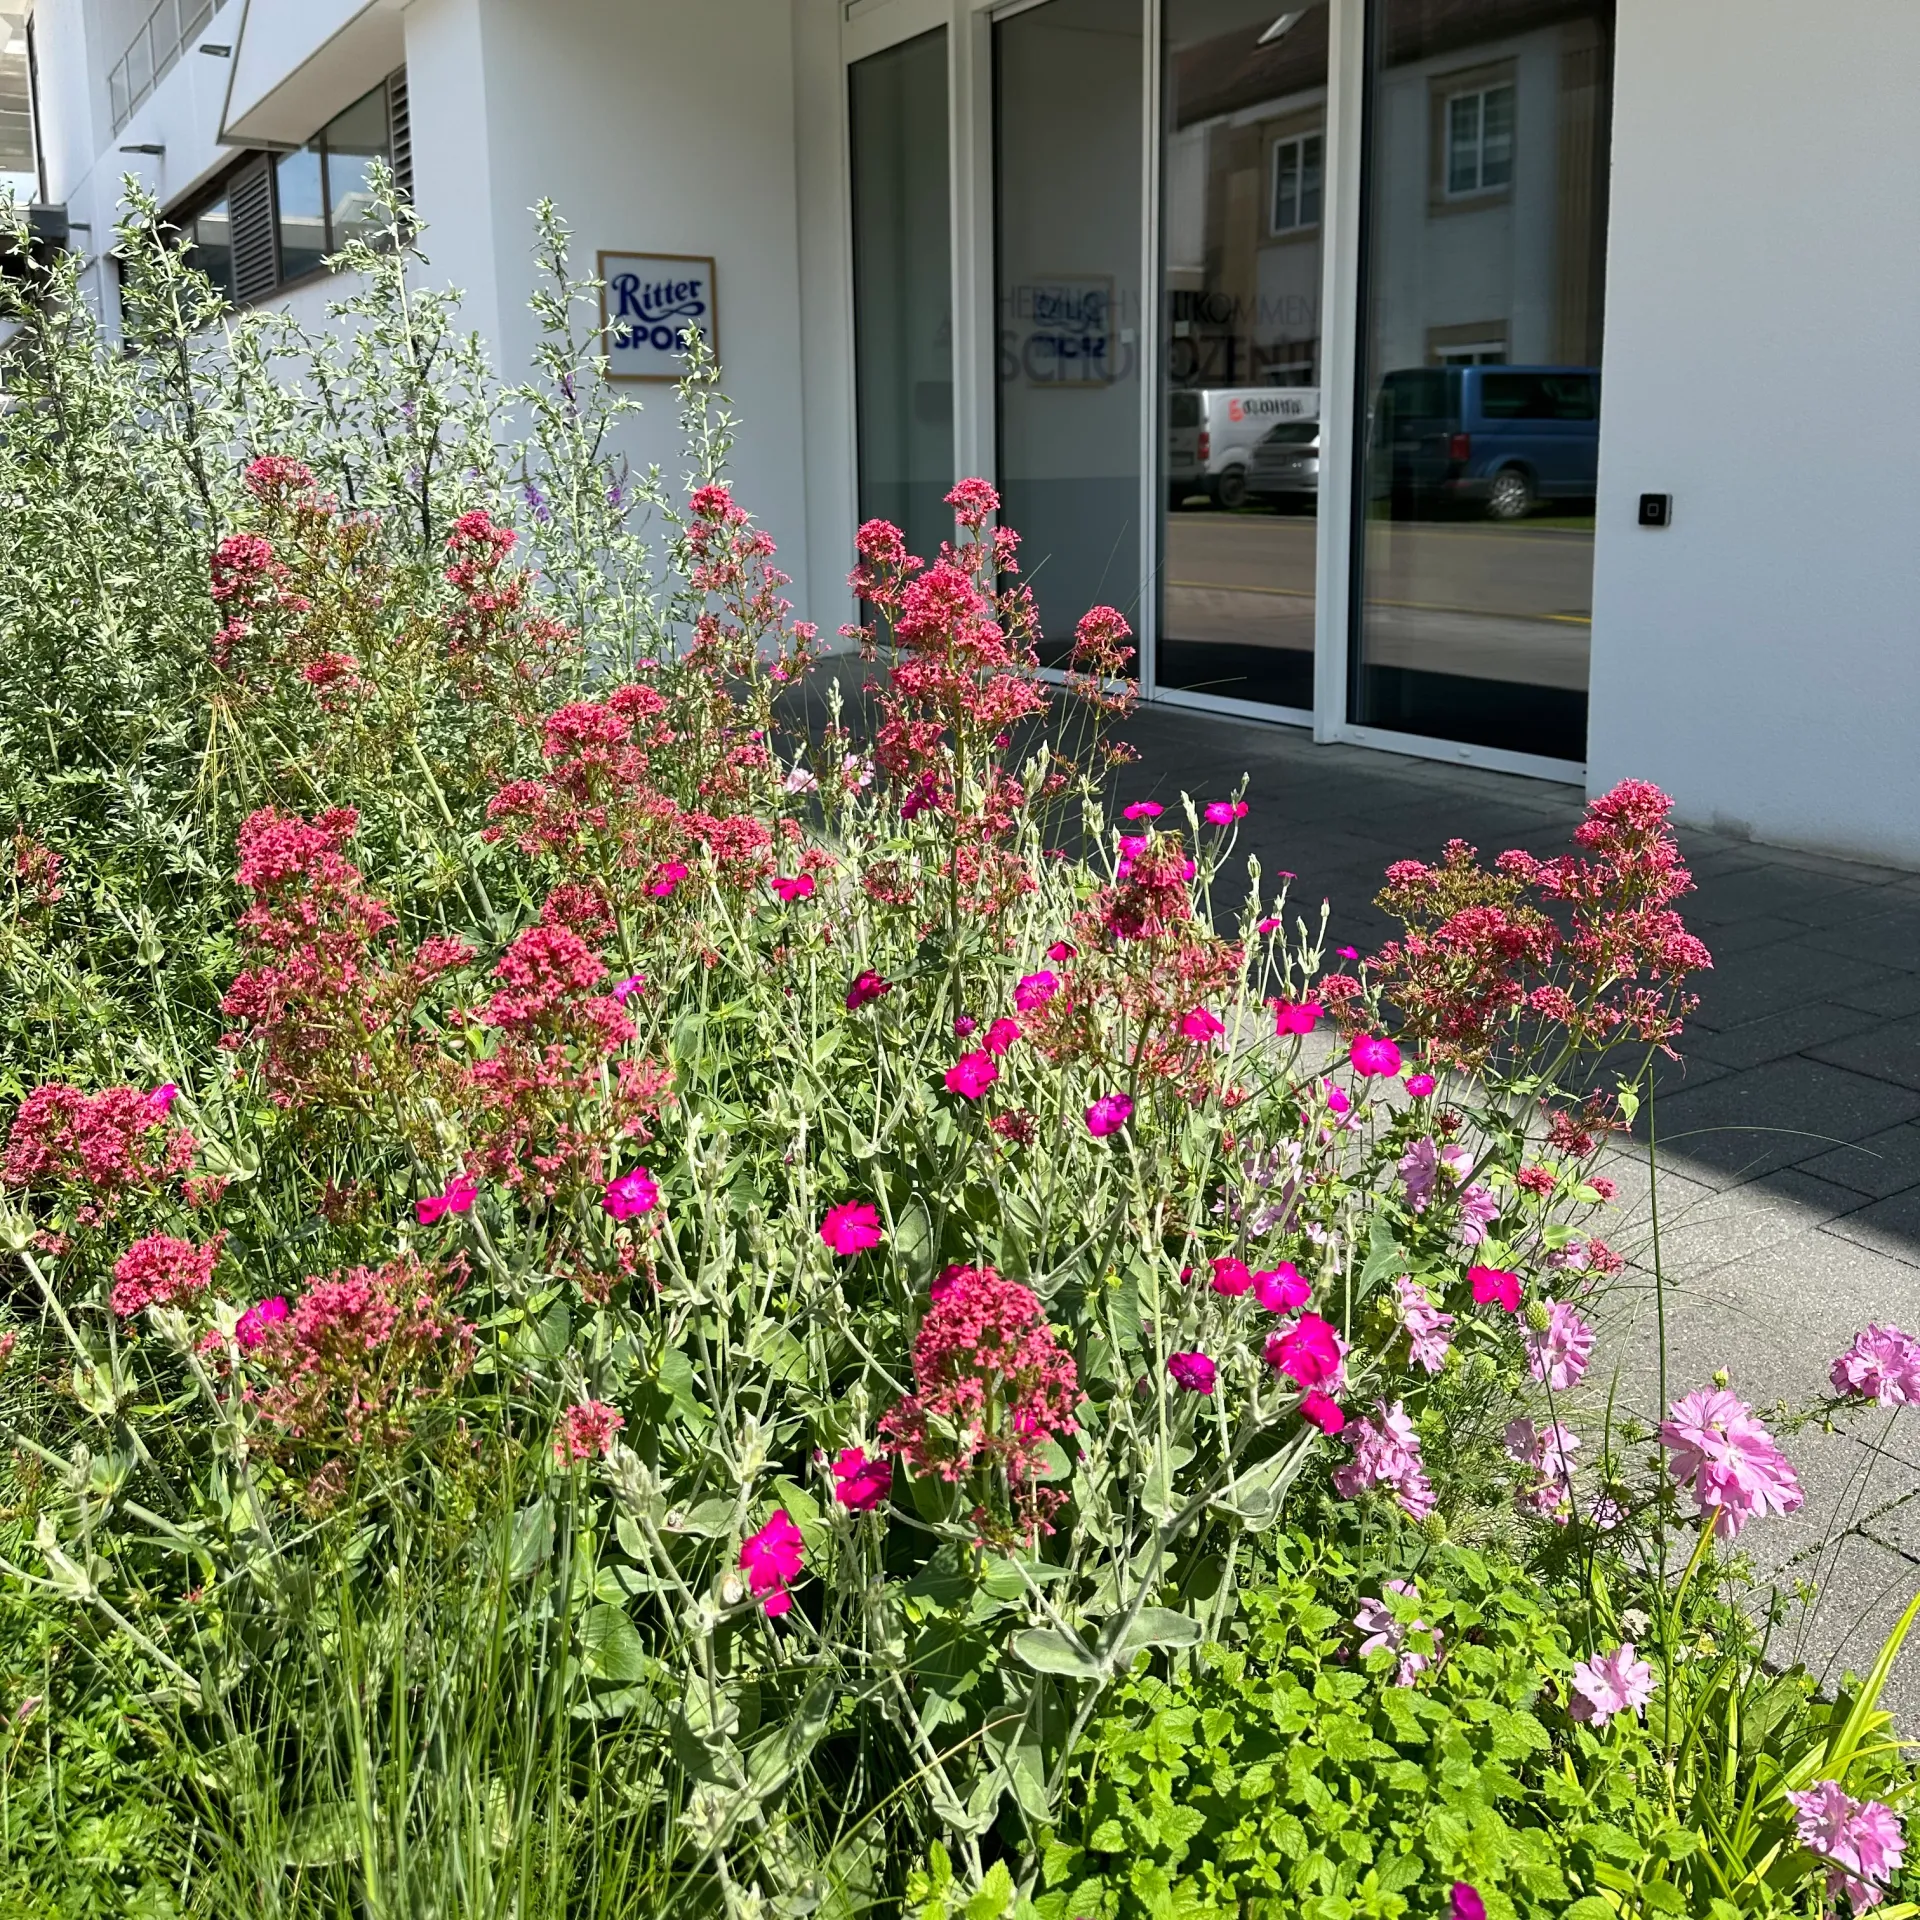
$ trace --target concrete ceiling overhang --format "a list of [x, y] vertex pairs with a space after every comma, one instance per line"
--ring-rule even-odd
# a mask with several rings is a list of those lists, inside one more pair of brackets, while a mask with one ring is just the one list
[[221, 137], [225, 144], [296, 147], [404, 62], [403, 0], [247, 0], [233, 49]]

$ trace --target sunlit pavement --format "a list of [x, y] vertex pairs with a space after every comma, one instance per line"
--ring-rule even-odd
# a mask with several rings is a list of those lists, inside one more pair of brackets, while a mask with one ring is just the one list
[[[1920, 1331], [1920, 876], [1681, 831], [1699, 890], [1681, 904], [1716, 960], [1658, 1097], [1660, 1263], [1665, 1277], [1668, 1393], [1676, 1397], [1725, 1368], [1736, 1391], [1763, 1409], [1820, 1395], [1831, 1360], [1870, 1319]], [[1390, 930], [1371, 900], [1391, 859], [1434, 856], [1456, 834], [1492, 855], [1513, 844], [1543, 854], [1565, 849], [1582, 804], [1574, 788], [1309, 741], [1303, 734], [1147, 706], [1125, 729], [1143, 757], [1121, 777], [1121, 798], [1224, 797], [1246, 772], [1250, 806], [1236, 853], [1257, 855], [1269, 888], [1289, 868], [1292, 906], [1316, 919], [1322, 897], [1332, 902], [1332, 944], [1371, 948]], [[1812, 1429], [1789, 1442], [1806, 1483], [1807, 1507], [1789, 1519], [1756, 1523], [1743, 1538], [1757, 1564], [1823, 1582], [1820, 1602], [1776, 1643], [1780, 1657], [1864, 1667], [1920, 1580], [1920, 1408], [1830, 1437]], [[1617, 1381], [1618, 1409], [1650, 1415], [1658, 1399], [1658, 1330], [1653, 1283], [1646, 1126], [1612, 1167], [1621, 1195], [1599, 1231], [1633, 1263], [1601, 1305], [1600, 1401]], [[1907, 1731], [1920, 1727], [1920, 1644], [1903, 1658], [1890, 1699]]]

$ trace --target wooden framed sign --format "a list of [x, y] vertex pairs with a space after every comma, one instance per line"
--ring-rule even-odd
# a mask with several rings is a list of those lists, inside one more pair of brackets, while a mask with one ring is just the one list
[[683, 377], [683, 334], [688, 327], [697, 327], [709, 351], [718, 357], [715, 263], [711, 256], [599, 251], [598, 258], [604, 339], [611, 380], [673, 382]]

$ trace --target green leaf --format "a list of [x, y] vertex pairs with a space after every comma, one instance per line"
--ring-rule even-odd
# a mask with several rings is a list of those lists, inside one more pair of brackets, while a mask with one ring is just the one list
[[710, 1538], [722, 1538], [732, 1530], [736, 1511], [736, 1502], [729, 1498], [716, 1498], [701, 1502], [688, 1511], [669, 1513], [667, 1524], [670, 1531]]
[[[1187, 1614], [1166, 1608], [1143, 1607], [1126, 1627], [1118, 1649], [1123, 1657], [1141, 1649], [1153, 1647], [1183, 1648], [1197, 1645], [1202, 1637], [1203, 1630], [1200, 1622]], [[1109, 1629], [1120, 1625], [1116, 1620]]]
[[335, 1865], [360, 1858], [360, 1838], [354, 1805], [340, 1800], [300, 1810], [292, 1817], [282, 1859], [288, 1868], [312, 1868]]
[[966, 1920], [1006, 1920], [1014, 1908], [1015, 1888], [1006, 1862], [996, 1861], [983, 1878], [980, 1888], [966, 1903], [962, 1911]]
[[541, 1495], [515, 1513], [510, 1537], [508, 1571], [510, 1582], [516, 1583], [526, 1578], [547, 1561], [553, 1545], [553, 1518], [549, 1501], [545, 1495]]
[[628, 1684], [646, 1679], [651, 1667], [643, 1641], [623, 1608], [609, 1604], [598, 1604], [588, 1609], [576, 1630], [583, 1668], [595, 1678]]
[[1012, 1636], [1011, 1647], [1016, 1657], [1034, 1671], [1081, 1679], [1097, 1678], [1104, 1670], [1102, 1662], [1075, 1640], [1056, 1628], [1026, 1629]]
[[1361, 1274], [1360, 1293], [1362, 1297], [1407, 1269], [1407, 1255], [1384, 1220], [1376, 1218], [1372, 1224], [1369, 1252]]

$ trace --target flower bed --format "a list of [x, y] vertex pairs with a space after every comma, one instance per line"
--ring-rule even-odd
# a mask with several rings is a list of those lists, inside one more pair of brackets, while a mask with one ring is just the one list
[[[20, 1860], [58, 1860], [83, 1897], [151, 1912], [822, 1913], [1783, 1914], [1879, 1903], [1895, 1886], [1906, 1784], [1870, 1679], [1834, 1703], [1767, 1669], [1736, 1594], [1735, 1538], [1803, 1497], [1771, 1430], [1723, 1384], [1680, 1382], [1658, 1430], [1587, 1416], [1605, 1345], [1607, 1142], [1629, 1129], [1709, 958], [1676, 908], [1690, 886], [1658, 791], [1631, 781], [1594, 801], [1567, 854], [1398, 863], [1380, 897], [1405, 930], [1376, 956], [1336, 955], [1259, 877], [1232, 907], [1241, 791], [1161, 807], [1127, 790], [1128, 622], [1090, 608], [1060, 691], [1043, 683], [1017, 541], [983, 480], [954, 487], [955, 539], [928, 559], [870, 521], [854, 555], [872, 730], [795, 705], [821, 650], [724, 475], [727, 423], [697, 349], [683, 393], [692, 475], [676, 492], [603, 463], [611, 420], [550, 214], [540, 380], [517, 392], [529, 439], [494, 445], [495, 395], [397, 244], [358, 252], [357, 341], [311, 346], [320, 408], [289, 407], [258, 318], [210, 339], [208, 293], [166, 252], [146, 210], [124, 232], [134, 355], [102, 357], [52, 287], [0, 479], [23, 530], [0, 591], [19, 625], [0, 736], [16, 875], [0, 955], [16, 999], [4, 1184], [8, 1775]], [[1920, 1348], [1876, 1327], [1835, 1363], [1832, 1410], [1920, 1394]], [[139, 1853], [76, 1847], [74, 1779], [88, 1820], [144, 1836]], [[75, 676], [76, 618], [104, 656]]]

